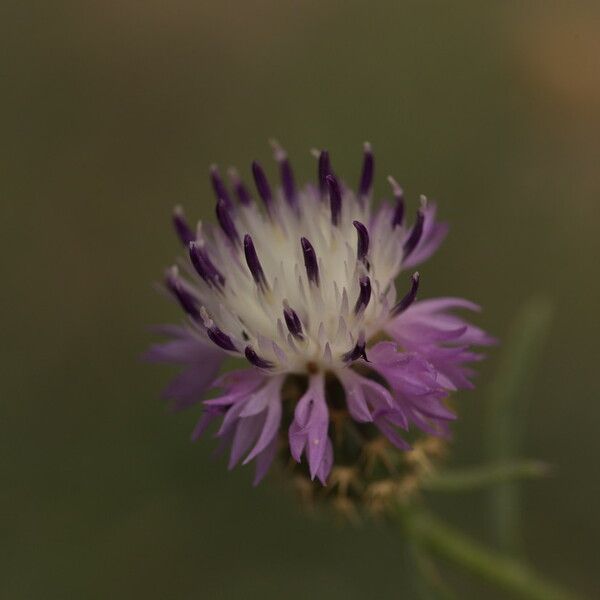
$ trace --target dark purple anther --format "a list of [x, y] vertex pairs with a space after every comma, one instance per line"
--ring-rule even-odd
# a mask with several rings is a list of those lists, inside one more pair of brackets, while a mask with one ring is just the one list
[[264, 171], [257, 161], [252, 162], [252, 171], [258, 193], [264, 202], [269, 211], [272, 200], [272, 193]]
[[207, 328], [207, 334], [210, 339], [214, 343], [218, 346], [227, 351], [237, 352], [238, 351], [236, 347], [230, 337], [221, 330], [214, 324]]
[[331, 217], [332, 223], [336, 227], [339, 223], [342, 204], [342, 197], [339, 185], [336, 178], [332, 175], [327, 175], [326, 180], [329, 189]]
[[293, 207], [296, 203], [296, 187], [293, 173], [287, 154], [276, 142], [272, 142], [275, 152], [275, 158], [279, 164], [283, 193], [289, 205]]
[[402, 189], [398, 183], [391, 177], [389, 177], [388, 180], [392, 188], [392, 191], [396, 200], [396, 205], [394, 211], [392, 222], [392, 227], [399, 227], [402, 225], [404, 216], [404, 193]]
[[323, 197], [326, 193], [328, 188], [326, 178], [331, 172], [331, 167], [330, 163], [329, 154], [327, 150], [322, 150], [319, 156], [318, 161], [318, 176], [320, 192]]
[[369, 363], [366, 353], [366, 343], [365, 338], [363, 333], [359, 337], [358, 341], [354, 348], [342, 356], [342, 360], [346, 362], [352, 362], [362, 358]]
[[176, 298], [185, 312], [195, 320], [199, 319], [200, 315], [196, 299], [188, 292], [184, 289], [179, 279], [173, 273], [169, 272], [166, 277], [165, 283], [167, 288]]
[[316, 254], [312, 245], [307, 238], [303, 237], [301, 239], [301, 244], [303, 252], [306, 271], [309, 282], [319, 285], [319, 269]]
[[371, 146], [368, 142], [364, 144], [364, 155], [362, 171], [359, 186], [359, 198], [368, 197], [370, 193], [374, 175], [374, 161]]
[[420, 277], [418, 272], [415, 272], [411, 278], [411, 287], [409, 291], [390, 311], [392, 316], [397, 316], [403, 312], [415, 301], [419, 286]]
[[368, 252], [369, 246], [369, 236], [368, 231], [365, 225], [360, 222], [355, 220], [353, 224], [357, 231], [357, 260], [364, 261]]
[[222, 229], [226, 236], [234, 243], [239, 243], [239, 235], [230, 214], [227, 204], [222, 198], [217, 201], [216, 212], [217, 218]]
[[291, 308], [286, 306], [284, 309], [284, 316], [287, 327], [289, 331], [295, 338], [300, 339], [304, 339], [302, 325], [300, 320], [296, 312]]
[[424, 213], [419, 209], [417, 212], [416, 220], [408, 237], [403, 245], [403, 259], [406, 259], [413, 251], [420, 241], [423, 232], [424, 220]]
[[189, 253], [191, 262], [199, 276], [209, 285], [214, 285], [217, 287], [222, 287], [225, 282], [225, 278], [217, 268], [213, 264], [205, 250], [195, 242], [191, 242], [189, 245]]
[[221, 348], [228, 351], [237, 352], [239, 351], [229, 336], [222, 331], [210, 318], [204, 306], [200, 311], [200, 316], [205, 327], [208, 336], [211, 341]]
[[270, 369], [274, 367], [274, 363], [264, 359], [257, 355], [250, 345], [245, 348], [245, 355], [249, 362], [255, 366], [262, 369]]
[[268, 290], [268, 285], [254, 245], [250, 235], [246, 234], [244, 238], [244, 250], [247, 264], [255, 282], [262, 291]]
[[239, 176], [236, 170], [232, 168], [229, 170], [229, 174], [234, 190], [239, 201], [242, 205], [247, 206], [251, 203], [251, 196], [247, 188]]
[[355, 314], [358, 314], [365, 310], [370, 300], [371, 294], [371, 284], [369, 276], [361, 276], [359, 281], [360, 289], [359, 294], [354, 310]]
[[210, 173], [212, 185], [216, 196], [217, 200], [223, 200], [229, 208], [232, 204], [231, 199], [227, 190], [221, 177], [218, 169], [216, 165], [212, 165], [210, 168]]
[[176, 232], [182, 244], [187, 247], [191, 241], [194, 241], [196, 237], [186, 220], [182, 210], [180, 207], [176, 207], [173, 213], [173, 224]]

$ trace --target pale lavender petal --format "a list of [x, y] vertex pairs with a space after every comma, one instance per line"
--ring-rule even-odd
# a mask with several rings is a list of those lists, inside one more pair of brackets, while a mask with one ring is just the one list
[[355, 420], [359, 422], [369, 422], [373, 420], [371, 413], [367, 404], [361, 383], [361, 377], [349, 368], [339, 373], [339, 378], [345, 391], [346, 403], [351, 416]]
[[264, 374], [254, 369], [243, 369], [239, 370], [233, 371], [224, 374], [219, 378], [214, 381], [213, 387], [218, 388], [227, 388], [237, 393], [248, 393], [254, 390], [259, 385], [265, 382], [266, 378]]
[[329, 414], [325, 398], [324, 380], [322, 375], [311, 376], [308, 389], [299, 401], [296, 407], [294, 418], [289, 430], [289, 440], [291, 453], [295, 460], [300, 462], [302, 453], [305, 452], [308, 460], [310, 475], [314, 479], [326, 453], [328, 439], [327, 435], [329, 424]]
[[329, 415], [324, 396], [321, 401], [316, 399], [313, 408], [314, 417], [308, 432], [307, 443], [307, 454], [311, 478], [314, 479], [323, 459], [327, 445], [327, 435], [329, 424]]
[[240, 400], [230, 406], [227, 411], [224, 417], [219, 430], [216, 436], [221, 437], [227, 434], [231, 431], [234, 431], [241, 413], [244, 408], [245, 404], [243, 400]]
[[327, 484], [327, 480], [332, 468], [334, 459], [333, 446], [331, 440], [327, 437], [327, 441], [324, 455], [320, 465], [317, 471], [316, 475], [319, 480], [324, 486]]
[[461, 317], [449, 312], [455, 309], [479, 310], [479, 306], [462, 298], [439, 298], [414, 303], [410, 308], [390, 321], [385, 329], [404, 349], [421, 355], [434, 366], [438, 373], [438, 383], [449, 390], [474, 387], [470, 380], [474, 372], [465, 365], [481, 359], [481, 355], [469, 350], [470, 345], [484, 346], [493, 344], [497, 341], [481, 329], [469, 323]]
[[282, 408], [280, 391], [284, 379], [279, 377], [274, 379], [274, 383], [270, 383], [266, 388], [265, 395], [268, 396], [268, 406], [266, 416], [262, 425], [261, 433], [254, 447], [242, 464], [246, 464], [253, 459], [266, 448], [277, 435], [281, 420]]
[[173, 326], [167, 326], [157, 329], [162, 333], [173, 338], [163, 343], [155, 344], [143, 355], [142, 359], [151, 362], [159, 362], [180, 364], [184, 369], [167, 386], [162, 393], [163, 397], [171, 401], [171, 410], [180, 410], [200, 401], [204, 393], [213, 383], [220, 369], [224, 356], [222, 352], [199, 337], [193, 332], [185, 327]]
[[290, 452], [296, 462], [301, 462], [301, 458], [306, 442], [306, 438], [298, 424], [294, 421], [290, 426], [288, 436], [289, 440]]
[[260, 414], [249, 417], [238, 419], [232, 443], [229, 463], [227, 468], [232, 469], [238, 463], [242, 456], [252, 445], [258, 436], [264, 421], [264, 416]]
[[403, 439], [399, 434], [395, 428], [386, 420], [384, 416], [380, 416], [375, 421], [379, 429], [394, 446], [401, 450], [407, 451], [411, 449], [410, 444]]
[[258, 485], [268, 471], [277, 453], [279, 443], [278, 436], [275, 436], [270, 443], [256, 458], [256, 467], [255, 476], [253, 482], [254, 486]]
[[205, 409], [201, 417], [195, 427], [191, 435], [191, 440], [196, 441], [205, 431], [215, 419], [222, 415], [222, 411], [217, 409]]

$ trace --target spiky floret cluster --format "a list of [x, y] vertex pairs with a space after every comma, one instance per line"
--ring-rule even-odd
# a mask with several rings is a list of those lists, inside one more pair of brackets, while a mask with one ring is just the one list
[[[435, 251], [447, 233], [447, 226], [436, 221], [436, 206], [422, 197], [413, 224], [406, 224], [403, 191], [393, 178], [389, 178], [394, 200], [375, 209], [370, 205], [374, 163], [370, 145], [365, 144], [363, 168], [356, 192], [334, 174], [327, 151], [318, 152], [318, 184], [297, 188], [286, 152], [274, 144], [282, 185], [273, 190], [260, 164], [253, 162], [252, 172], [260, 202], [256, 202], [235, 171], [230, 171], [232, 194], [214, 166], [210, 176], [217, 199], [216, 212], [218, 226], [189, 226], [180, 208], [175, 209], [173, 223], [188, 256], [166, 272], [165, 286], [178, 301], [188, 317], [184, 326], [166, 328], [171, 341], [153, 347], [147, 355], [150, 360], [181, 363], [185, 368], [164, 392], [177, 409], [199, 402], [208, 386], [221, 387], [225, 394], [204, 402], [204, 413], [193, 435], [198, 436], [212, 420], [223, 417], [218, 435], [231, 443], [230, 466], [257, 459], [257, 480], [263, 477], [277, 451], [280, 428], [286, 420], [281, 391], [288, 377], [304, 377], [306, 386], [293, 405], [287, 435], [290, 452], [299, 463], [305, 453], [311, 477], [325, 483], [336, 457], [329, 434], [331, 401], [325, 381], [334, 379], [342, 385], [348, 417], [359, 423], [372, 423], [398, 449], [410, 447], [398, 433], [412, 425], [432, 435], [446, 435], [448, 421], [455, 418], [443, 402], [450, 391], [470, 385], [471, 370], [464, 365], [481, 357], [470, 350], [471, 344], [487, 345], [493, 340], [482, 331], [449, 312], [454, 308], [478, 309], [465, 299], [447, 298], [416, 302], [420, 275], [413, 272], [403, 293], [397, 297], [394, 282], [400, 273], [421, 263]], [[216, 378], [222, 361], [227, 355], [245, 358], [248, 368]]]

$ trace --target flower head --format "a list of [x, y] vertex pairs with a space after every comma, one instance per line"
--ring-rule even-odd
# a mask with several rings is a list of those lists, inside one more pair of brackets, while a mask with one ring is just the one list
[[[421, 278], [413, 269], [435, 251], [447, 234], [447, 226], [436, 221], [436, 206], [422, 197], [414, 219], [407, 223], [403, 191], [393, 178], [389, 179], [394, 200], [375, 209], [371, 203], [374, 162], [370, 145], [365, 143], [363, 169], [355, 191], [334, 173], [327, 151], [318, 152], [317, 183], [298, 188], [285, 150], [274, 144], [282, 184], [272, 187], [259, 163], [251, 164], [257, 195], [251, 194], [234, 170], [230, 171], [232, 194], [215, 166], [210, 171], [216, 198], [216, 225], [191, 227], [178, 207], [172, 222], [187, 255], [165, 274], [165, 287], [187, 315], [184, 325], [164, 329], [171, 341], [154, 346], [146, 355], [150, 360], [180, 363], [185, 368], [164, 392], [178, 409], [201, 401], [208, 387], [221, 388], [222, 395], [204, 402], [204, 412], [193, 434], [196, 439], [213, 420], [221, 421], [217, 434], [231, 445], [230, 466], [256, 461], [256, 480], [263, 478], [284, 438], [295, 461], [306, 461], [310, 477], [325, 484], [339, 453], [332, 437], [333, 412], [357, 424], [376, 428], [396, 449], [410, 449], [402, 433], [413, 427], [435, 436], [448, 435], [448, 423], [456, 417], [443, 402], [451, 391], [470, 386], [471, 369], [466, 365], [480, 358], [470, 346], [491, 344], [491, 337], [453, 313], [455, 309], [479, 310], [477, 306], [463, 299], [451, 298], [417, 301]], [[244, 359], [246, 367], [217, 378], [220, 363], [228, 356]], [[400, 275], [401, 288], [397, 294], [394, 280]], [[296, 382], [296, 393], [289, 394], [290, 382]]]

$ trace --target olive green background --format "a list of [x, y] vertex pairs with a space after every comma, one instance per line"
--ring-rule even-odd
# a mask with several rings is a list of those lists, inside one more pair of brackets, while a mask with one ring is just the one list
[[[254, 490], [248, 467], [231, 472], [210, 457], [215, 441], [188, 442], [198, 410], [169, 417], [158, 396], [171, 371], [139, 362], [139, 355], [153, 339], [146, 326], [180, 319], [178, 309], [155, 293], [152, 287], [180, 250], [169, 225], [171, 206], [180, 202], [193, 218], [213, 218], [213, 199], [207, 177], [209, 164], [236, 165], [247, 175], [251, 159], [259, 158], [274, 176], [268, 139], [275, 136], [289, 150], [299, 181], [314, 176], [310, 147], [328, 147], [338, 172], [352, 183], [357, 180], [363, 140], [372, 142], [377, 158], [377, 194], [386, 194], [385, 176], [392, 172], [403, 185], [414, 208], [420, 192], [436, 199], [453, 230], [442, 251], [422, 268], [422, 297], [461, 294], [486, 307], [477, 321], [502, 339], [519, 305], [535, 293], [550, 295], [557, 312], [538, 375], [529, 413], [524, 453], [556, 465], [554, 478], [524, 485], [524, 544], [532, 564], [569, 587], [593, 598], [598, 592], [600, 492], [598, 480], [600, 243], [600, 7], [594, 2], [278, 1], [214, 2], [109, 0], [86, 2], [35, 2], [4, 0], [0, 5], [2, 308], [0, 431], [0, 597], [9, 599], [120, 598], [416, 598], [398, 532], [375, 527], [352, 529], [305, 517], [272, 478]], [[462, 394], [451, 463], [462, 466], [482, 461], [484, 389], [497, 361], [496, 349], [481, 369], [479, 390]], [[484, 494], [431, 500], [449, 520], [484, 540], [487, 535]], [[492, 593], [465, 576], [447, 573], [463, 599]]]

